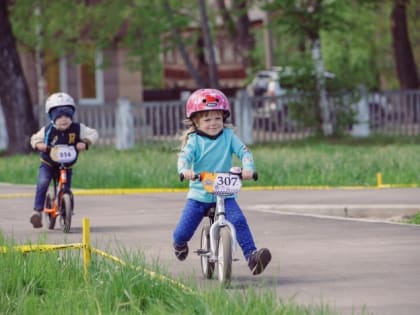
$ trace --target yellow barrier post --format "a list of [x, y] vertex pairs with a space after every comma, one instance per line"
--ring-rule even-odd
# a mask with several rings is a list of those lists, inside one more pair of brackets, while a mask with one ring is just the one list
[[83, 248], [84, 268], [85, 281], [86, 279], [87, 281], [88, 268], [91, 258], [90, 234], [89, 219], [87, 218], [83, 218], [83, 245], [82, 243]]
[[382, 173], [378, 172], [377, 174], [376, 172], [377, 182], [377, 187], [380, 188], [383, 186], [382, 179]]

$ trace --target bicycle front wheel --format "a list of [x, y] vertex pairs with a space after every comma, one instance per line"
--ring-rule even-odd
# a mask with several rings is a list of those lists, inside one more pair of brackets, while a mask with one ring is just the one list
[[226, 286], [230, 284], [232, 269], [232, 237], [230, 231], [228, 227], [224, 227], [220, 229], [218, 242], [217, 247], [217, 270], [218, 278], [219, 282]]
[[[51, 213], [46, 213], [46, 215], [48, 223], [48, 229], [52, 230], [53, 229], [54, 229], [56, 222], [56, 216], [55, 216]], [[47, 192], [46, 197], [45, 204], [45, 208], [52, 209], [54, 200], [53, 196], [51, 192]]]
[[[200, 256], [201, 263], [201, 267], [203, 276], [207, 279], [211, 279], [213, 275], [214, 271], [214, 262], [210, 262], [209, 260], [209, 256], [203, 255]], [[210, 237], [209, 233], [210, 227], [207, 223], [202, 227], [201, 234], [201, 249], [209, 254], [211, 250], [210, 247]]]
[[70, 194], [65, 193], [62, 197], [61, 208], [61, 213], [63, 224], [63, 232], [67, 234], [70, 230], [72, 217], [72, 203]]

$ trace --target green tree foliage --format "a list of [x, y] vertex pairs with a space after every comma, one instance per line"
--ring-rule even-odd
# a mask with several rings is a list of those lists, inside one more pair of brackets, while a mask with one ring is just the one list
[[[386, 64], [383, 60], [384, 53], [390, 50], [390, 37], [385, 35], [381, 37], [382, 41], [373, 41], [372, 38], [377, 38], [384, 30], [380, 26], [389, 21], [388, 20], [378, 16], [376, 12], [376, 6], [368, 2], [364, 3], [354, 3], [344, 6], [340, 12], [344, 19], [348, 22], [349, 28], [345, 32], [338, 30], [332, 30], [322, 34], [324, 46], [323, 45], [326, 66], [331, 72], [335, 73], [345, 87], [353, 87], [359, 84], [364, 84], [370, 89], [379, 89], [380, 83], [380, 70], [386, 70]], [[359, 15], [354, 13], [359, 11]]]
[[[26, 0], [19, 0], [11, 8], [14, 34], [21, 44], [32, 50], [37, 48], [44, 51], [48, 51], [58, 56], [65, 54], [76, 63], [80, 63], [94, 53], [96, 49], [107, 49], [118, 45], [127, 48], [131, 58], [127, 66], [135, 70], [144, 69], [146, 73], [154, 73], [156, 69], [160, 69], [159, 55], [161, 48], [160, 38], [168, 29], [162, 6], [156, 1], [135, 0], [131, 1], [119, 1], [103, 0], [95, 5], [88, 5], [84, 2], [60, 0], [53, 1], [45, 0], [32, 1]], [[158, 84], [162, 78], [146, 76], [152, 84]]]
[[[398, 84], [392, 52], [392, 45], [390, 31], [390, 15], [394, 0], [358, 0], [350, 2], [345, 0], [285, 0], [263, 1], [235, 1], [228, 9], [225, 2], [217, 0], [218, 10], [208, 6], [209, 23], [215, 40], [216, 18], [225, 17], [223, 31], [234, 34], [233, 39], [240, 38], [239, 18], [244, 18], [243, 10], [250, 10], [251, 4], [257, 4], [271, 14], [271, 25], [275, 46], [274, 50], [276, 65], [283, 66], [309, 57], [309, 42], [319, 34], [322, 42], [323, 59], [326, 69], [336, 74], [347, 87], [362, 83], [371, 89], [390, 88], [397, 88]], [[58, 56], [64, 53], [73, 55], [75, 62], [80, 62], [86, 54], [93, 54], [93, 49], [84, 44], [90, 43], [101, 49], [117, 45], [121, 45], [129, 50], [130, 59], [129, 68], [137, 70], [143, 69], [146, 86], [157, 87], [162, 83], [162, 65], [160, 57], [166, 51], [180, 48], [171, 32], [185, 30], [200, 26], [200, 18], [197, 2], [192, 0], [180, 1], [168, 0], [164, 1], [132, 0], [117, 1], [103, 0], [94, 5], [87, 5], [85, 1], [50, 0], [18, 0], [10, 4], [13, 31], [19, 42], [32, 49], [39, 47], [53, 52]], [[420, 9], [417, 1], [407, 1], [408, 24], [415, 60], [420, 61], [419, 37], [417, 16]], [[264, 67], [264, 47], [262, 37], [257, 30], [256, 45], [251, 43], [243, 49], [255, 49], [252, 53], [252, 62], [247, 65], [259, 69]], [[179, 36], [185, 49], [193, 60], [191, 52], [197, 52], [197, 34], [189, 31], [188, 36]], [[164, 5], [167, 1], [174, 13], [170, 19]], [[319, 8], [316, 14], [308, 8]]]
[[15, 2], [10, 8], [14, 35], [18, 39], [20, 44], [31, 50], [36, 49], [47, 50], [59, 57], [64, 53], [75, 54], [76, 60], [87, 52], [86, 46], [81, 44], [85, 43], [89, 40], [89, 36], [94, 28], [95, 18], [93, 7], [86, 6], [83, 2], [58, 0], [56, 1], [40, 0], [36, 1], [24, 0], [20, 0]]
[[[365, 78], [364, 74], [358, 76], [359, 70], [366, 66], [365, 60], [371, 58], [371, 51], [367, 48], [371, 44], [365, 41], [363, 46], [359, 45], [366, 39], [364, 35], [369, 36], [368, 30], [374, 27], [372, 23], [364, 23], [373, 16], [373, 11], [364, 10], [363, 5], [342, 0], [333, 1], [321, 0], [316, 1], [276, 0], [266, 7], [267, 10], [274, 10], [272, 21], [272, 27], [276, 29], [275, 33], [279, 38], [279, 43], [281, 54], [276, 56], [279, 66], [295, 65], [301, 63], [303, 68], [307, 68], [307, 60], [311, 58], [310, 43], [318, 36], [321, 40], [324, 66], [328, 71], [333, 72], [344, 87], [354, 86], [361, 78]], [[353, 72], [357, 73], [355, 79], [348, 75]], [[355, 15], [357, 9], [365, 13]], [[352, 32], [352, 30], [361, 30], [366, 29], [362, 32]], [[341, 71], [344, 62], [346, 71]], [[317, 10], [311, 8], [318, 6]], [[358, 43], [354, 47], [353, 42]], [[353, 63], [349, 64], [349, 58]], [[354, 52], [350, 48], [354, 48]]]
[[[266, 10], [270, 10], [272, 22], [270, 26], [273, 33], [275, 46], [274, 50], [276, 65], [281, 66], [286, 66], [300, 62], [305, 63], [301, 60], [310, 58], [308, 50], [308, 41], [316, 29], [320, 29], [320, 36], [322, 43], [322, 50], [325, 67], [328, 71], [335, 73], [338, 80], [343, 87], [353, 87], [360, 84], [367, 86], [370, 90], [389, 89], [398, 89], [399, 85], [393, 53], [390, 21], [391, 13], [395, 0], [356, 0], [351, 2], [343, 0], [275, 0], [268, 6], [262, 6]], [[409, 35], [411, 40], [414, 57], [418, 64], [420, 60], [420, 40], [418, 12], [420, 11], [420, 3], [416, 1], [403, 1], [406, 5]], [[317, 16], [310, 18], [309, 12], [301, 9], [303, 5], [310, 5], [316, 2], [322, 3], [322, 8]], [[262, 58], [263, 52], [253, 52]]]

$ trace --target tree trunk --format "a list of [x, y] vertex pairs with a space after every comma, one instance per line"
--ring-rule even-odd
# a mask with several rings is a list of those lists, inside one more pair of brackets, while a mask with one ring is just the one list
[[196, 83], [198, 87], [203, 88], [206, 86], [205, 82], [197, 70], [194, 66], [190, 58], [186, 48], [182, 40], [179, 29], [175, 24], [173, 14], [174, 14], [172, 9], [170, 6], [169, 1], [165, 0], [163, 4], [166, 11], [169, 22], [172, 27], [172, 34], [181, 56], [187, 68], [189, 73]]
[[37, 130], [38, 126], [34, 115], [27, 84], [23, 72], [10, 23], [6, 1], [0, 1], [0, 83], [0, 97], [1, 103], [4, 113], [9, 142], [6, 154], [28, 153], [32, 150], [29, 143], [31, 134]]
[[209, 79], [210, 87], [215, 88], [219, 88], [218, 69], [217, 64], [215, 58], [213, 42], [208, 23], [208, 19], [206, 7], [204, 0], [199, 0], [200, 17], [203, 37], [204, 43], [205, 48], [207, 52], [208, 60], [207, 60], [209, 67]]
[[248, 15], [247, 6], [247, 0], [234, 1], [235, 8], [240, 14], [236, 23], [237, 27], [238, 38], [239, 46], [241, 51], [242, 61], [245, 69], [249, 69], [252, 63], [251, 54], [255, 46], [255, 40], [253, 35], [250, 30], [251, 28], [251, 22]]
[[408, 34], [406, 10], [406, 7], [409, 1], [407, 0], [403, 1], [399, 0], [395, 0], [391, 16], [391, 29], [394, 55], [397, 73], [400, 85], [400, 89], [417, 89], [419, 86], [419, 81], [410, 41]]
[[319, 97], [319, 104], [320, 114], [321, 128], [324, 136], [329, 136], [333, 133], [328, 103], [326, 87], [325, 84], [324, 67], [321, 49], [321, 42], [320, 37], [316, 39], [312, 39], [312, 57], [314, 62], [316, 73], [317, 89], [317, 93]]
[[217, 0], [217, 4], [221, 14], [224, 27], [229, 37], [234, 44], [235, 53], [241, 56], [242, 63], [245, 69], [248, 71], [252, 63], [251, 53], [255, 46], [255, 39], [251, 31], [251, 22], [248, 15], [247, 4], [247, 0], [233, 0], [233, 12], [236, 17], [236, 21], [232, 16], [232, 15], [227, 8], [224, 0]]
[[[321, 44], [320, 31], [319, 27], [312, 29], [308, 30], [308, 36], [311, 40], [312, 58], [313, 59], [316, 73], [316, 80], [317, 92], [319, 99], [318, 101], [320, 113], [321, 127], [324, 136], [331, 136], [333, 133], [332, 123], [331, 118], [331, 114], [329, 109], [325, 79], [324, 60], [323, 60]], [[313, 1], [307, 9], [308, 12], [313, 12], [314, 16], [316, 17], [322, 9], [322, 1]]]

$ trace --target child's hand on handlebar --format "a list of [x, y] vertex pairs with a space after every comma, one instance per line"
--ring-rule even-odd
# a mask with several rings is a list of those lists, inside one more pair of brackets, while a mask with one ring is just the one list
[[253, 171], [249, 170], [242, 170], [242, 179], [244, 180], [253, 179], [253, 173], [254, 175]]
[[87, 144], [84, 142], [78, 142], [76, 145], [76, 149], [79, 151], [83, 151], [87, 149]]
[[46, 144], [42, 142], [36, 144], [36, 149], [39, 151], [43, 152], [47, 152], [48, 150], [48, 148], [47, 144]]
[[194, 171], [190, 170], [186, 170], [182, 172], [184, 178], [189, 180], [193, 180], [195, 179], [195, 175]]

